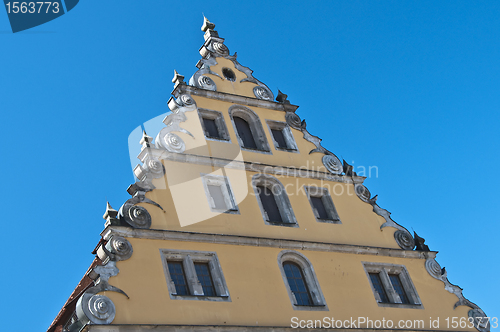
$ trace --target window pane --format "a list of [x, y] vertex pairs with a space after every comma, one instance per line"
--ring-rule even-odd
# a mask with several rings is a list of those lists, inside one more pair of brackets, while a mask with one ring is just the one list
[[204, 125], [205, 129], [205, 135], [208, 137], [217, 138], [221, 138], [219, 131], [217, 127], [215, 119], [213, 119], [203, 118]]
[[197, 276], [198, 280], [202, 286], [203, 290], [204, 296], [216, 296], [215, 290], [209, 268], [209, 264], [207, 263], [194, 263]]
[[259, 196], [263, 207], [268, 217], [269, 221], [274, 222], [283, 222], [275, 197], [271, 190], [266, 187], [262, 186], [256, 186], [259, 192]]
[[284, 262], [283, 266], [290, 288], [296, 299], [298, 305], [311, 305], [313, 304], [303, 275], [302, 270], [297, 264], [289, 262]]
[[168, 269], [171, 277], [176, 289], [176, 294], [179, 295], [189, 295], [189, 289], [188, 289], [182, 262], [168, 262]]
[[248, 122], [241, 118], [235, 116], [233, 119], [236, 126], [237, 132], [238, 135], [243, 143], [243, 147], [248, 148], [257, 149], [257, 145], [256, 144], [249, 125]]
[[288, 148], [287, 144], [286, 143], [285, 137], [283, 133], [283, 130], [275, 129], [271, 129], [272, 134], [274, 138], [274, 139], [278, 145], [279, 148]]
[[380, 299], [382, 303], [390, 303], [388, 299], [387, 295], [382, 283], [379, 273], [369, 273], [370, 278], [373, 286], [375, 290], [379, 295]]
[[315, 197], [311, 196], [310, 198], [312, 203], [318, 214], [318, 217], [321, 219], [331, 219], [331, 218], [328, 214], [323, 202], [322, 197]]
[[221, 186], [213, 185], [207, 185], [211, 197], [213, 200], [214, 204], [214, 208], [220, 210], [227, 210], [228, 208], [226, 204]]
[[403, 304], [410, 304], [409, 300], [404, 289], [399, 276], [398, 274], [388, 274], [394, 289], [399, 296]]

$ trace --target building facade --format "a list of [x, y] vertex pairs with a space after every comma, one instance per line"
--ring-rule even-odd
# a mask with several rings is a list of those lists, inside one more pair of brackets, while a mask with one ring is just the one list
[[205, 41], [200, 49], [201, 59], [196, 65], [198, 69], [187, 82], [175, 71], [173, 96], [168, 102], [170, 112], [163, 121], [164, 126], [153, 138], [144, 133], [141, 141], [140, 164], [133, 170], [138, 180], [127, 189], [131, 197], [116, 211], [108, 204], [104, 217], [106, 221], [102, 237], [95, 250], [95, 260], [51, 326], [48, 332], [105, 331], [290, 331], [296, 328], [318, 328], [376, 330], [434, 330], [489, 331], [489, 323], [482, 318], [487, 316], [478, 306], [463, 297], [461, 288], [449, 282], [446, 274], [422, 239], [391, 219], [388, 211], [377, 205], [376, 199], [363, 184], [365, 177], [356, 175], [351, 166], [321, 145], [321, 139], [309, 133], [306, 123], [295, 112], [299, 107], [290, 103], [285, 94], [278, 92], [276, 97], [266, 85], [255, 78], [252, 70], [239, 64], [215, 29], [215, 25], [205, 19], [203, 27]]

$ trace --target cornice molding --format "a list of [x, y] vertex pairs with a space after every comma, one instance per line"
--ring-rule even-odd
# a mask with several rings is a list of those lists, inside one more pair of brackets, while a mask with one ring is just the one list
[[190, 85], [181, 84], [176, 86], [172, 92], [172, 95], [176, 97], [179, 95], [187, 93], [188, 94], [227, 102], [241, 105], [250, 106], [286, 112], [295, 112], [299, 106], [290, 104], [285, 104], [277, 102], [265, 100], [244, 96], [237, 95], [221, 92], [198, 88]]
[[139, 238], [144, 239], [195, 242], [249, 246], [262, 247], [267, 247], [296, 250], [319, 251], [381, 256], [405, 258], [420, 259], [435, 258], [437, 252], [425, 252], [378, 247], [364, 246], [344, 244], [294, 240], [232, 235], [189, 232], [168, 230], [146, 229], [134, 229], [126, 227], [116, 226], [109, 226], [100, 234], [105, 240], [113, 236], [121, 236], [125, 238]]
[[147, 159], [167, 160], [171, 161], [209, 166], [237, 169], [268, 174], [290, 176], [302, 178], [306, 178], [347, 183], [362, 184], [366, 178], [362, 176], [354, 176], [338, 175], [302, 168], [265, 164], [246, 161], [232, 160], [205, 156], [171, 152], [161, 149], [151, 147], [142, 149], [138, 157], [143, 163]]

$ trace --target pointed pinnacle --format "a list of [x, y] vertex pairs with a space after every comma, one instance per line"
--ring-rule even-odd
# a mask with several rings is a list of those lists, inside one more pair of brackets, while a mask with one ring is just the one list
[[172, 80], [172, 83], [179, 84], [183, 83], [184, 77], [185, 76], [181, 75], [174, 69], [174, 76]]
[[215, 28], [215, 24], [210, 22], [204, 15], [204, 22], [201, 28], [202, 31], [205, 32], [208, 30], [213, 30]]
[[107, 203], [106, 210], [103, 216], [103, 219], [108, 220], [108, 218], [115, 218], [119, 212], [114, 209], [113, 209], [108, 201]]

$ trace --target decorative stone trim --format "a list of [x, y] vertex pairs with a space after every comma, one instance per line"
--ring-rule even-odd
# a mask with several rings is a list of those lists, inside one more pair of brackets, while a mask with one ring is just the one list
[[[241, 105], [256, 107], [287, 112], [287, 111], [294, 112], [299, 106], [289, 104], [285, 105], [269, 100], [260, 99], [232, 94], [216, 91], [207, 90], [200, 87], [190, 81], [190, 85], [179, 85], [171, 92], [175, 96], [184, 93], [186, 93], [215, 100], [223, 101]], [[212, 74], [218, 76], [218, 75], [214, 73]]]
[[[205, 133], [205, 137], [207, 140], [224, 141], [230, 141], [230, 136], [222, 113], [217, 111], [200, 108], [198, 108], [198, 112], [200, 120], [201, 125]], [[206, 134], [206, 130], [205, 125], [203, 119], [209, 119], [214, 120], [219, 134], [220, 134], [220, 138], [208, 137]]]
[[[317, 221], [319, 222], [323, 222], [337, 224], [341, 224], [341, 221], [334, 204], [330, 195], [327, 188], [325, 188], [314, 186], [304, 187], [304, 188], [313, 212]], [[328, 215], [328, 219], [321, 219], [319, 214], [314, 205], [310, 197], [315, 197], [320, 198], [325, 209]]]
[[[217, 301], [232, 302], [229, 293], [216, 252], [208, 252], [181, 250], [160, 249], [161, 257], [168, 288], [171, 299], [186, 300], [194, 300]], [[176, 291], [175, 285], [170, 275], [168, 267], [168, 261], [177, 261], [182, 262], [187, 283], [188, 288], [191, 295], [178, 295]], [[197, 277], [194, 264], [198, 262], [208, 263], [216, 295], [217, 296], [204, 296], [202, 285]]]
[[[266, 122], [272, 139], [276, 150], [298, 153], [298, 148], [296, 144], [295, 140], [289, 126], [284, 122], [268, 120]], [[273, 136], [272, 130], [279, 130], [283, 133], [284, 139], [285, 137], [286, 148], [279, 146], [278, 142], [274, 138], [274, 134]]]
[[[363, 262], [363, 266], [375, 297], [379, 306], [384, 307], [410, 308], [419, 309], [423, 309], [422, 303], [407, 271], [405, 266], [392, 264], [383, 263]], [[378, 273], [383, 286], [390, 303], [386, 303], [382, 301], [378, 293], [372, 283], [369, 273]], [[389, 274], [397, 274], [410, 303], [408, 304], [403, 304], [401, 298], [395, 290], [389, 277]]]
[[108, 226], [101, 234], [105, 240], [112, 235], [118, 235], [127, 238], [136, 238], [175, 241], [180, 241], [236, 245], [280, 248], [294, 250], [305, 250], [329, 252], [336, 252], [367, 255], [420, 259], [425, 259], [429, 257], [435, 258], [436, 252], [432, 252], [408, 251], [399, 249], [376, 247], [354, 245], [331, 243], [267, 238], [233, 235], [213, 234], [166, 230], [144, 229], [136, 229], [120, 226]]
[[345, 183], [362, 183], [367, 177], [357, 176], [351, 176], [339, 175], [302, 168], [273, 165], [246, 161], [232, 160], [196, 155], [171, 153], [162, 149], [148, 148], [150, 149], [143, 149], [138, 157], [141, 161], [150, 155], [161, 160], [167, 160], [171, 161], [228, 168], [235, 169], [243, 169], [256, 172], [275, 175], [279, 175], [303, 178], [307, 178]]
[[387, 227], [393, 227], [399, 230], [394, 233], [394, 235], [396, 242], [403, 250], [412, 250], [415, 246], [415, 241], [414, 239], [407, 229], [398, 224], [390, 218], [391, 213], [387, 210], [383, 209], [376, 204], [377, 196], [370, 198], [371, 194], [369, 190], [361, 183], [355, 183], [355, 191], [357, 195], [362, 201], [372, 205], [374, 212], [384, 218], [386, 222], [381, 225], [380, 229]]
[[[279, 180], [269, 175], [263, 174], [255, 174], [252, 178], [252, 184], [262, 215], [264, 222], [268, 225], [275, 225], [293, 227], [299, 227], [290, 202], [285, 189]], [[260, 198], [258, 185], [268, 188], [273, 194], [277, 204], [281, 218], [282, 218], [283, 222], [273, 222], [269, 220], [269, 217], [266, 212]]]
[[97, 280], [94, 286], [87, 289], [77, 302], [75, 312], [78, 320], [69, 327], [70, 332], [73, 326], [81, 327], [89, 323], [96, 324], [110, 324], [114, 319], [116, 310], [113, 302], [107, 297], [103, 295], [98, 295], [98, 293], [105, 291], [111, 291], [120, 293], [124, 295], [128, 298], [128, 295], [119, 288], [109, 285], [108, 281], [110, 277], [115, 276], [119, 273], [116, 263], [112, 258], [105, 265], [97, 266], [89, 273], [89, 277], [94, 280]]
[[490, 331], [490, 327], [489, 320], [485, 318], [488, 317], [481, 308], [474, 303], [465, 298], [462, 293], [463, 289], [458, 286], [450, 283], [447, 277], [447, 272], [445, 268], [441, 268], [440, 264], [435, 260], [435, 257], [428, 257], [425, 263], [425, 267], [430, 276], [434, 278], [443, 282], [447, 291], [457, 296], [458, 300], [454, 305], [454, 309], [459, 306], [467, 306], [471, 308], [468, 313], [468, 316], [474, 319], [474, 326], [478, 331], [482, 332], [486, 332]]
[[[259, 152], [270, 153], [270, 149], [261, 121], [257, 114], [252, 110], [244, 106], [238, 105], [232, 105], [229, 109], [229, 113], [237, 139], [242, 150], [245, 150], [255, 152]], [[254, 140], [258, 150], [253, 149], [245, 148], [243, 141], [240, 137], [235, 123], [234, 121], [234, 117], [239, 117], [244, 120], [248, 123]]]
[[334, 155], [326, 154], [328, 155], [323, 156], [322, 161], [326, 169], [333, 174], [337, 175], [341, 174], [343, 170], [343, 166], [339, 159]]
[[[156, 137], [155, 142], [156, 147], [165, 149], [170, 152], [181, 153], [185, 151], [185, 142], [177, 135], [172, 132], [182, 132], [194, 137], [190, 132], [180, 127], [180, 122], [185, 122], [187, 118], [185, 112], [193, 111], [197, 109], [194, 99], [188, 94], [180, 94], [177, 99], [171, 98], [168, 102], [168, 106], [172, 113], [168, 114], [163, 121], [166, 126], [160, 131]], [[178, 86], [184, 86], [183, 84]]]

